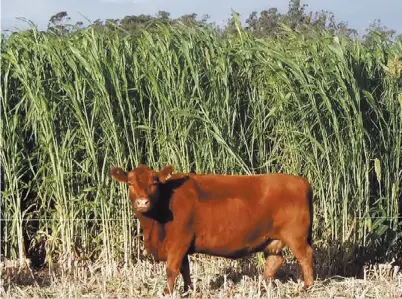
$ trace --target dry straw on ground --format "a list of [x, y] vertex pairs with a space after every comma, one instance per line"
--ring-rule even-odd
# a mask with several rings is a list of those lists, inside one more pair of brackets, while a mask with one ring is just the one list
[[[308, 292], [302, 289], [303, 284], [298, 269], [298, 265], [294, 262], [287, 263], [278, 274], [278, 278], [271, 283], [264, 283], [261, 279], [260, 273], [261, 269], [248, 260], [232, 261], [224, 259], [201, 256], [193, 256], [191, 260], [191, 273], [196, 292], [192, 291], [188, 296], [194, 298], [402, 298], [402, 273], [398, 267], [389, 264], [372, 266], [365, 268], [363, 279], [339, 277], [318, 278], [314, 286]], [[111, 264], [107, 266], [94, 264], [76, 265], [68, 271], [60, 269], [34, 271], [27, 267], [19, 271], [16, 263], [8, 261], [1, 264], [1, 282], [0, 297], [5, 298], [43, 298], [47, 297], [66, 298], [142, 298], [161, 297], [161, 292], [166, 285], [165, 268], [165, 263], [155, 263], [148, 260], [125, 266]], [[182, 297], [182, 278], [177, 280], [177, 290], [174, 297]]]

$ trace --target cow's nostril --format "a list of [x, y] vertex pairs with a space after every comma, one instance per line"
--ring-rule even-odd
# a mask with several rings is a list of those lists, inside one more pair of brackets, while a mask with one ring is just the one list
[[148, 205], [149, 201], [148, 199], [139, 199], [138, 202], [138, 206], [145, 207]]

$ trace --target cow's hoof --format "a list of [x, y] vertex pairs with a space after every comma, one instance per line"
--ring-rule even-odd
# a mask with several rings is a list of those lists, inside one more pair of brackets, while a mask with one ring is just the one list
[[173, 295], [169, 290], [168, 288], [165, 288], [162, 294], [164, 295], [162, 296], [169, 296]]
[[200, 297], [201, 291], [201, 289], [199, 285], [197, 285], [195, 289], [192, 287], [188, 287], [183, 289], [183, 293], [182, 293], [181, 297], [186, 298], [196, 298]]
[[313, 288], [313, 285], [308, 285], [304, 284], [301, 290], [302, 293], [306, 294], [310, 292]]

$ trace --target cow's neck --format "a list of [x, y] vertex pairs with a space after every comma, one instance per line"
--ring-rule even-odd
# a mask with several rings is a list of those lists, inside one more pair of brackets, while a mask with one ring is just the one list
[[141, 227], [143, 228], [144, 236], [144, 241], [146, 242], [157, 243], [159, 244], [163, 242], [165, 236], [163, 231], [164, 229], [164, 225], [158, 221], [141, 213], [137, 213], [136, 215], [140, 222]]

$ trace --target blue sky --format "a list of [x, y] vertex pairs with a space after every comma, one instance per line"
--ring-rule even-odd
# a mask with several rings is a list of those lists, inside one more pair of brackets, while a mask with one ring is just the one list
[[[154, 15], [159, 10], [165, 10], [171, 13], [171, 17], [177, 17], [181, 15], [194, 12], [201, 16], [208, 13], [217, 25], [222, 25], [230, 17], [231, 9], [239, 12], [243, 21], [253, 11], [259, 11], [273, 7], [277, 7], [280, 11], [285, 12], [288, 6], [288, 0], [181, 0], [66, 0], [62, 1], [52, 0], [1, 0], [1, 30], [27, 27], [15, 17], [24, 17], [32, 21], [42, 29], [46, 28], [49, 18], [54, 14], [61, 11], [67, 11], [73, 22], [80, 21], [86, 22], [85, 17], [91, 20], [111, 18], [122, 18], [127, 15], [148, 14]], [[301, 4], [308, 4], [308, 10], [318, 11], [323, 10], [332, 11], [338, 21], [347, 21], [350, 27], [358, 30], [361, 35], [374, 19], [380, 19], [383, 25], [402, 33], [402, 0], [301, 0]]]

